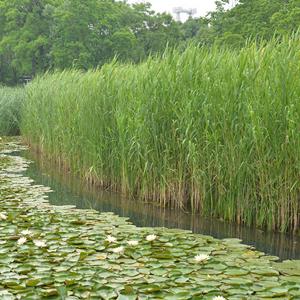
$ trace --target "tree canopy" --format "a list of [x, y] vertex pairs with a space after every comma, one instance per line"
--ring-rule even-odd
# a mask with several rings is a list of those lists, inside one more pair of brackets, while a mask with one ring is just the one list
[[123, 2], [108, 0], [13, 0], [0, 0], [0, 82], [8, 83], [17, 83], [22, 76], [32, 76], [50, 69], [63, 69], [73, 67], [85, 69], [100, 66], [115, 57], [122, 61], [129, 61], [138, 62], [151, 54], [163, 51], [167, 44], [174, 46], [180, 38], [180, 31], [179, 24], [174, 21], [170, 15], [164, 14], [154, 14], [149, 4], [139, 4], [131, 6]]
[[162, 53], [166, 47], [183, 46], [191, 41], [208, 46], [215, 43], [229, 45], [233, 47], [241, 47], [248, 38], [268, 40], [274, 36], [290, 33], [298, 29], [300, 22], [300, 0], [242, 0], [232, 9], [226, 10], [227, 0], [216, 1], [217, 9], [206, 16], [195, 19], [190, 18], [186, 23], [176, 22], [171, 15], [155, 13], [149, 3], [130, 5], [125, 1], [99, 0], [0, 0], [0, 82], [7, 84], [17, 84], [23, 76], [32, 76], [50, 70], [76, 67], [84, 70], [101, 66], [116, 57], [120, 61], [137, 63], [152, 55]]
[[249, 39], [268, 40], [274, 37], [286, 34], [290, 34], [298, 29], [300, 25], [300, 0], [240, 0], [238, 4], [230, 10], [226, 10], [227, 0], [216, 1], [217, 7], [216, 11], [212, 12], [205, 18], [193, 19], [189, 19], [186, 23], [182, 25], [185, 34], [185, 38], [194, 40], [203, 44], [211, 44], [216, 43], [221, 44], [225, 44], [236, 47], [244, 45], [245, 41]]

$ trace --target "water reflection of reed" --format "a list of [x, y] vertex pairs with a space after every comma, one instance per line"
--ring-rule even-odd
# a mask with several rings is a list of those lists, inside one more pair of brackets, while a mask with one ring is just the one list
[[152, 204], [126, 199], [117, 194], [98, 190], [97, 188], [81, 184], [79, 179], [68, 175], [59, 171], [41, 160], [35, 158], [36, 164], [32, 164], [28, 170], [27, 175], [34, 179], [39, 184], [43, 184], [51, 187], [55, 191], [49, 195], [50, 202], [56, 205], [69, 204], [75, 205], [80, 208], [91, 208], [100, 211], [111, 211], [121, 216], [129, 217], [132, 222], [137, 226], [179, 228], [193, 231], [194, 232], [213, 236], [217, 238], [225, 238], [232, 237], [242, 239], [244, 243], [255, 246], [259, 250], [274, 255], [278, 256], [282, 259], [300, 259], [300, 237], [284, 234], [269, 232], [229, 223], [214, 219], [204, 218], [200, 216], [161, 208]]

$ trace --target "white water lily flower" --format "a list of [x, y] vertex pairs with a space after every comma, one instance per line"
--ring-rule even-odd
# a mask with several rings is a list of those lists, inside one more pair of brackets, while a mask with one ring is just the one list
[[32, 235], [32, 232], [30, 230], [26, 229], [27, 230], [23, 230], [22, 229], [21, 234], [26, 236], [27, 234], [28, 236]]
[[26, 237], [22, 237], [20, 238], [19, 238], [17, 242], [19, 244], [17, 245], [22, 245], [27, 242], [27, 238]]
[[127, 242], [129, 246], [136, 246], [140, 243], [136, 240], [131, 240]]
[[110, 235], [108, 235], [106, 239], [106, 241], [108, 241], [110, 243], [116, 243], [117, 241], [118, 240], [114, 237]]
[[225, 300], [227, 299], [222, 296], [216, 296], [211, 300]]
[[147, 236], [146, 235], [146, 240], [149, 241], [153, 241], [158, 237], [154, 234], [152, 234]]
[[0, 213], [0, 219], [2, 220], [6, 220], [7, 219], [7, 215], [3, 213]]
[[46, 247], [46, 242], [41, 240], [33, 240], [33, 244], [34, 242], [35, 246], [40, 247]]
[[194, 257], [194, 258], [196, 262], [200, 262], [208, 260], [210, 257], [206, 254], [199, 254]]
[[120, 247], [112, 249], [112, 252], [115, 253], [120, 253], [124, 252], [124, 248], [125, 247], [121, 246]]

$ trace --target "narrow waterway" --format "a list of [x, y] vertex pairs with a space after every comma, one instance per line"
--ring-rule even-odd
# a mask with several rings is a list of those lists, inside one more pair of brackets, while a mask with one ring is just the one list
[[34, 179], [35, 183], [51, 187], [54, 191], [49, 194], [49, 200], [51, 204], [58, 205], [75, 205], [79, 208], [91, 208], [103, 212], [113, 212], [121, 216], [129, 217], [132, 222], [137, 226], [146, 227], [156, 227], [179, 228], [194, 231], [192, 232], [210, 235], [216, 238], [239, 238], [245, 243], [253, 246], [260, 251], [273, 255], [279, 256], [281, 260], [290, 259], [300, 259], [300, 235], [296, 236], [278, 233], [268, 232], [228, 223], [214, 219], [204, 218], [198, 215], [193, 215], [181, 212], [160, 208], [154, 205], [122, 198], [120, 195], [107, 192], [81, 184], [79, 179], [71, 176], [67, 176], [52, 166], [32, 156], [31, 152], [25, 151], [21, 154], [33, 162], [24, 175]]

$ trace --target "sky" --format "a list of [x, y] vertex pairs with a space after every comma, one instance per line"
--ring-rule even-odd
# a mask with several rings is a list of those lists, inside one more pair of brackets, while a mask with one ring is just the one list
[[[145, 2], [150, 2], [152, 5], [153, 10], [157, 11], [158, 12], [165, 12], [165, 11], [173, 14], [172, 11], [174, 7], [181, 7], [185, 9], [194, 8], [198, 9], [197, 10], [197, 14], [194, 15], [197, 16], [205, 16], [209, 11], [213, 11], [215, 8], [215, 0], [148, 0]], [[143, 0], [129, 0], [128, 3], [143, 2]], [[182, 21], [186, 20], [185, 19], [185, 17], [183, 13], [182, 15]]]
[[[185, 9], [196, 8], [198, 12], [194, 15], [195, 17], [204, 16], [209, 12], [215, 10], [216, 6], [215, 5], [215, 0], [128, 0], [128, 3], [146, 2], [150, 2], [152, 5], [152, 9], [158, 12], [166, 12], [171, 13], [174, 17], [173, 8], [177, 7], [181, 7]], [[229, 0], [229, 5], [228, 5], [224, 7], [228, 9], [233, 7], [238, 1], [236, 0]], [[185, 21], [188, 18], [186, 14], [182, 14], [181, 17], [181, 21]]]

